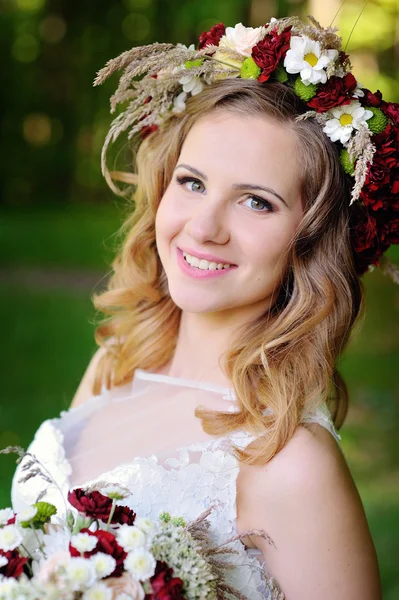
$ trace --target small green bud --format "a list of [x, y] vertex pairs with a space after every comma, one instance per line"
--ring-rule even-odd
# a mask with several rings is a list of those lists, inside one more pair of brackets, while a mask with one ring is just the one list
[[369, 128], [372, 133], [376, 134], [380, 133], [384, 131], [388, 123], [388, 119], [381, 109], [374, 107], [364, 107], [374, 113], [372, 117], [366, 121]]
[[185, 66], [186, 69], [189, 69], [197, 66], [201, 66], [203, 64], [204, 60], [205, 59], [199, 59], [191, 61], [186, 61], [184, 66]]
[[165, 511], [161, 513], [160, 512], [159, 519], [162, 521], [166, 523], [170, 522], [171, 520], [171, 514]]
[[288, 81], [288, 75], [286, 71], [283, 66], [284, 65], [279, 64], [274, 74], [276, 78], [280, 83], [284, 83]]
[[241, 67], [240, 74], [241, 78], [248, 79], [257, 79], [261, 73], [261, 68], [257, 65], [252, 57], [247, 57], [243, 62]]
[[300, 77], [297, 77], [294, 84], [294, 90], [297, 95], [303, 101], [307, 102], [313, 98], [316, 94], [317, 86], [314, 84], [305, 85], [302, 81]]
[[186, 523], [186, 522], [183, 517], [174, 517], [171, 519], [171, 523], [174, 525], [182, 527], [185, 527]]
[[340, 161], [343, 167], [344, 171], [348, 174], [353, 175], [355, 170], [355, 166], [353, 162], [350, 157], [349, 152], [345, 148], [341, 150], [340, 155]]

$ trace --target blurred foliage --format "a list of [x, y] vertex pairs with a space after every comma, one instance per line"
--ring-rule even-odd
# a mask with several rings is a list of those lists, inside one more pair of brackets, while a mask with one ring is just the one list
[[[67, 408], [95, 346], [93, 338], [95, 314], [90, 301], [91, 282], [108, 271], [118, 239], [116, 232], [124, 217], [122, 203], [110, 193], [100, 173], [100, 151], [110, 122], [109, 99], [115, 86], [115, 77], [98, 89], [91, 86], [97, 71], [111, 58], [135, 45], [163, 41], [195, 43], [200, 33], [221, 21], [231, 26], [240, 21], [256, 27], [274, 17], [312, 12], [326, 27], [334, 18], [354, 65], [354, 74], [364, 86], [382, 91], [386, 100], [399, 100], [399, 0], [371, 0], [361, 15], [364, 0], [310, 0], [87, 0], [77, 3], [67, 0], [0, 0], [0, 49], [3, 60], [0, 106], [1, 157], [0, 198], [0, 309], [3, 314], [3, 344], [0, 355], [3, 372], [2, 385], [0, 448], [10, 444], [28, 445], [41, 422]], [[399, 599], [398, 555], [399, 495], [398, 457], [399, 387], [396, 374], [399, 366], [398, 327], [399, 289], [377, 271], [366, 276], [367, 311], [363, 328], [354, 335], [340, 365], [350, 390], [351, 408], [342, 432], [342, 444], [364, 504], [379, 558], [384, 588], [384, 600]], [[53, 268], [66, 275], [64, 289], [57, 289], [45, 276], [34, 286], [23, 281], [5, 283], [8, 273], [18, 274], [20, 269], [41, 269], [45, 275]], [[14, 467], [11, 457], [3, 457], [0, 469], [0, 507], [9, 503], [9, 486]], [[116, 169], [127, 169], [131, 157], [124, 147], [115, 150]], [[73, 284], [74, 273], [88, 274], [86, 291]], [[388, 253], [399, 263], [398, 247]]]

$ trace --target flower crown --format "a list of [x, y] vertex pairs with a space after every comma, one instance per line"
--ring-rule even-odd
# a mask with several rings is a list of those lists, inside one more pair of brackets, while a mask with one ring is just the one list
[[112, 123], [104, 144], [102, 154], [102, 171], [109, 185], [117, 194], [121, 191], [114, 185], [106, 164], [107, 148], [123, 132], [128, 131], [129, 140], [139, 133], [142, 138], [155, 131], [170, 114], [184, 112], [187, 96], [199, 94], [205, 86], [224, 78], [254, 79], [262, 83], [274, 80], [291, 87], [304, 104], [304, 111], [297, 119], [315, 118], [327, 136], [338, 145], [342, 167], [353, 179], [350, 207], [352, 244], [358, 273], [361, 274], [379, 264], [399, 284], [399, 270], [382, 256], [391, 244], [399, 244], [399, 104], [384, 101], [380, 92], [372, 93], [362, 87], [352, 74], [349, 56], [342, 49], [342, 39], [336, 34], [337, 28], [323, 28], [313, 17], [309, 17], [309, 23], [303, 23], [297, 16], [271, 20], [269, 24], [256, 28], [246, 27], [240, 23], [233, 27], [226, 27], [221, 23], [200, 35], [198, 47], [160, 43], [134, 48], [109, 61], [96, 77], [94, 85], [99, 85], [117, 70], [124, 70], [117, 89], [111, 98], [111, 113], [115, 112], [117, 105], [128, 101], [127, 107]]

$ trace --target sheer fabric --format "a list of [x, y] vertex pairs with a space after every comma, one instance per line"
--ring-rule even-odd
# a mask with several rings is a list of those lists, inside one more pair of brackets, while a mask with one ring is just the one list
[[[221, 543], [236, 535], [236, 482], [239, 466], [231, 451], [232, 443], [243, 448], [256, 438], [243, 431], [236, 431], [227, 436], [214, 437], [207, 434], [201, 429], [201, 422], [194, 414], [195, 407], [201, 405], [216, 410], [237, 411], [235, 391], [208, 383], [150, 373], [137, 368], [132, 383], [109, 391], [104, 388], [100, 395], [92, 397], [82, 405], [64, 412], [58, 418], [45, 421], [38, 430], [29, 449], [41, 462], [51, 475], [55, 483], [49, 484], [38, 478], [21, 483], [23, 461], [15, 473], [12, 489], [13, 510], [19, 511], [29, 504], [35, 502], [40, 492], [45, 488], [44, 500], [54, 503], [60, 513], [64, 513], [66, 492], [72, 487], [83, 487], [98, 481], [122, 485], [133, 493], [129, 503], [139, 516], [157, 517], [160, 511], [166, 510], [192, 520], [213, 503], [218, 507], [212, 514], [210, 534], [216, 543]], [[236, 567], [229, 571], [229, 582], [251, 600], [276, 598], [261, 552], [255, 549], [248, 549], [239, 539], [233, 543], [238, 554], [228, 558]], [[338, 442], [340, 438], [333, 425], [327, 406], [320, 405], [303, 417], [303, 422], [318, 423], [330, 431]]]

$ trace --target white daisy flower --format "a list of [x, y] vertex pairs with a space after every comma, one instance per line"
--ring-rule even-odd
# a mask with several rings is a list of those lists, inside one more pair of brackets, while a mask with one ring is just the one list
[[1, 568], [7, 565], [9, 561], [8, 560], [6, 557], [2, 556], [0, 556], [0, 568]]
[[112, 600], [113, 592], [111, 588], [102, 583], [98, 583], [82, 595], [82, 600]]
[[125, 551], [129, 552], [137, 548], [144, 547], [146, 544], [147, 539], [145, 534], [139, 527], [135, 526], [122, 525], [118, 530], [116, 535], [118, 543], [123, 547]]
[[18, 547], [23, 541], [23, 537], [20, 530], [17, 526], [13, 525], [9, 525], [0, 529], [0, 549], [7, 551], [11, 551]]
[[153, 575], [155, 571], [156, 563], [154, 556], [148, 551], [142, 548], [139, 548], [129, 553], [124, 562], [125, 569], [129, 572], [134, 579], [142, 581], [147, 579]]
[[128, 490], [119, 486], [110, 486], [101, 491], [101, 493], [106, 496], [112, 499], [121, 500], [127, 498], [130, 494]]
[[263, 31], [263, 27], [254, 28], [250, 27], [246, 27], [241, 23], [237, 23], [234, 28], [232, 27], [227, 27], [224, 36], [220, 39], [219, 46], [220, 47], [230, 48], [247, 57], [251, 56], [252, 49], [260, 39]]
[[154, 522], [150, 519], [146, 517], [136, 517], [135, 521], [134, 522], [136, 527], [137, 527], [147, 534], [149, 533], [153, 533], [156, 531], [156, 527]]
[[338, 51], [334, 49], [322, 50], [319, 42], [312, 40], [305, 36], [291, 36], [290, 48], [287, 52], [284, 61], [284, 66], [287, 72], [291, 74], [300, 73], [301, 80], [305, 85], [322, 83], [326, 83], [327, 79], [327, 75], [325, 69], [330, 62], [335, 61], [338, 56]]
[[31, 506], [27, 507], [16, 515], [16, 522], [20, 523], [23, 522], [28, 522], [32, 520], [36, 516], [37, 512], [37, 508], [33, 506]]
[[5, 509], [0, 509], [0, 527], [7, 524], [8, 521], [14, 517], [14, 511], [10, 508], [3, 508]]
[[83, 590], [91, 587], [94, 583], [96, 579], [96, 575], [94, 565], [91, 560], [78, 557], [72, 557], [66, 566], [65, 573], [68, 583], [73, 591], [83, 591]]
[[9, 578], [5, 577], [0, 580], [0, 598], [14, 598], [18, 590], [18, 581], [14, 578]]
[[353, 92], [353, 97], [355, 98], [364, 97], [364, 94], [363, 87], [357, 80], [357, 85], [354, 91]]
[[185, 111], [186, 105], [185, 103], [187, 98], [187, 93], [183, 91], [179, 95], [174, 98], [174, 104], [171, 112], [178, 113]]
[[373, 115], [372, 111], [363, 108], [359, 102], [356, 100], [347, 105], [334, 108], [327, 112], [327, 120], [323, 129], [327, 136], [334, 142], [339, 141], [345, 145], [349, 140], [354, 129], [358, 129], [363, 124], [367, 124], [367, 120], [371, 118]]
[[96, 546], [98, 542], [97, 538], [87, 533], [81, 533], [72, 536], [71, 541], [72, 546], [79, 552], [82, 553], [87, 552], [91, 552]]
[[94, 555], [90, 559], [94, 566], [96, 574], [98, 578], [103, 578], [109, 576], [115, 569], [116, 565], [116, 561], [113, 557], [102, 552], [99, 552]]

